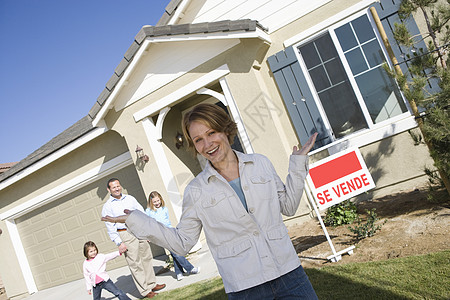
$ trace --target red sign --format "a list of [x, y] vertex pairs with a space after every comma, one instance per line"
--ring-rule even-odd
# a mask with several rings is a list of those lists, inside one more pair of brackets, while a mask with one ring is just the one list
[[307, 177], [308, 182], [318, 207], [322, 210], [350, 198], [362, 193], [375, 187], [373, 180], [358, 149], [354, 148], [335, 154], [315, 163], [311, 164], [309, 173]]

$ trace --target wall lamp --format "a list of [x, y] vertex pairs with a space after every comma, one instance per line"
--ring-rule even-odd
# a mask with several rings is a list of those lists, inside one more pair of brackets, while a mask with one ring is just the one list
[[184, 142], [183, 135], [180, 133], [178, 131], [176, 137], [175, 135], [176, 144], [175, 144], [177, 149], [181, 149], [179, 148], [183, 147]]
[[149, 160], [149, 156], [145, 154], [142, 148], [137, 145], [136, 149], [135, 151], [140, 160], [144, 162], [148, 162]]

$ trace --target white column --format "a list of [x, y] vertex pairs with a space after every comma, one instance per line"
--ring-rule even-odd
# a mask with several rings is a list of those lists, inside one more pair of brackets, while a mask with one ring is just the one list
[[241, 140], [243, 148], [244, 148], [246, 153], [251, 154], [249, 153], [254, 153], [250, 140], [246, 131], [237, 107], [227, 83], [224, 76], [219, 81], [232, 116], [237, 125], [239, 136]]
[[19, 262], [20, 268], [26, 284], [29, 294], [32, 294], [38, 291], [36, 284], [34, 280], [30, 266], [18, 231], [14, 220], [10, 219], [5, 222], [7, 226], [9, 234], [11, 238], [13, 246]]
[[144, 118], [142, 122], [146, 135], [152, 150], [153, 154], [157, 159], [155, 161], [169, 197], [173, 207], [176, 219], [179, 221], [181, 216], [182, 210], [182, 199], [181, 194], [176, 183], [173, 179], [174, 175], [171, 170], [167, 157], [165, 154], [163, 147], [158, 139], [159, 135], [159, 131], [157, 127], [150, 118]]

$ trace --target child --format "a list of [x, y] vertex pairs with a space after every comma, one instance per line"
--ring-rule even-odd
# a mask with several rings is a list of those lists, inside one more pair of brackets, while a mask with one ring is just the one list
[[85, 279], [87, 289], [89, 295], [93, 294], [93, 300], [100, 300], [101, 296], [101, 292], [103, 288], [109, 291], [121, 300], [131, 300], [124, 292], [117, 288], [108, 275], [105, 270], [106, 268], [106, 262], [117, 257], [122, 254], [117, 251], [107, 254], [98, 253], [98, 249], [94, 242], [89, 241], [84, 244], [84, 255], [86, 259], [83, 264], [83, 272]]
[[[169, 219], [168, 210], [165, 206], [164, 201], [162, 197], [157, 191], [154, 191], [149, 194], [148, 205], [146, 211], [147, 215], [155, 219], [167, 227], [172, 227]], [[182, 272], [183, 268], [187, 273], [192, 274], [196, 274], [200, 272], [200, 267], [195, 267], [183, 256], [178, 255], [170, 251], [171, 256], [172, 255], [176, 275], [178, 282], [184, 278]]]

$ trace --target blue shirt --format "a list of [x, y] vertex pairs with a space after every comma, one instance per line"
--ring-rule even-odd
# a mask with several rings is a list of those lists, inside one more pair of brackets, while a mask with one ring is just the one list
[[149, 216], [153, 218], [157, 221], [163, 224], [167, 227], [172, 227], [170, 221], [167, 207], [163, 206], [165, 207], [160, 207], [155, 210], [151, 210], [150, 208], [146, 208], [145, 213]]
[[236, 193], [237, 194], [245, 209], [248, 211], [248, 209], [244, 194], [242, 188], [241, 184], [240, 177], [237, 178], [231, 181], [229, 181], [229, 183]]

